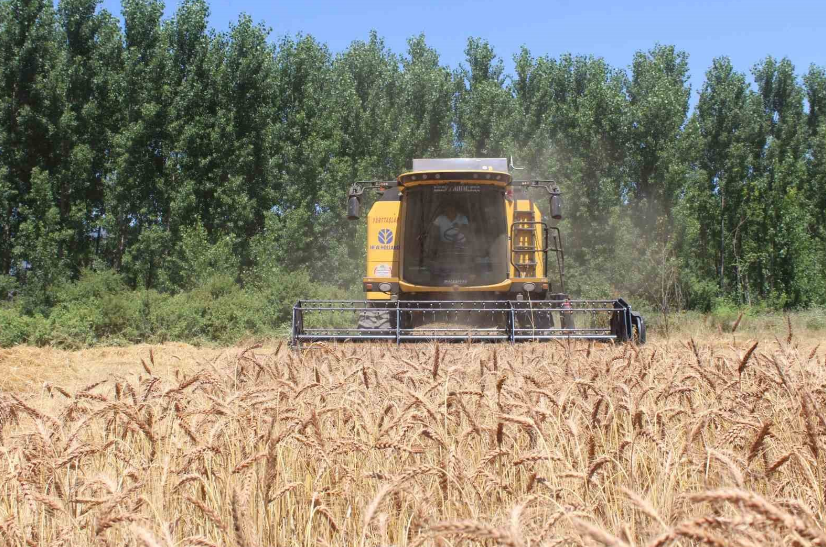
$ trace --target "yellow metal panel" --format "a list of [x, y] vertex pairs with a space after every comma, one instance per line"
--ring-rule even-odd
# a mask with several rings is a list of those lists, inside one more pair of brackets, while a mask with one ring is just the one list
[[506, 291], [510, 288], [512, 281], [508, 279], [502, 282], [493, 285], [475, 286], [439, 287], [415, 285], [400, 281], [400, 288], [405, 292], [477, 292], [484, 291], [497, 292]]
[[462, 179], [458, 180], [454, 179], [446, 180], [443, 179], [439, 180], [433, 179], [410, 181], [406, 180], [403, 185], [406, 187], [411, 187], [429, 185], [462, 184], [484, 185], [504, 187], [508, 185], [508, 180], [500, 180], [472, 179]]
[[508, 239], [507, 241], [508, 249], [507, 253], [508, 257], [508, 266], [509, 278], [516, 278], [517, 275], [515, 269], [511, 263], [511, 254], [510, 250], [512, 246], [511, 237], [514, 213], [515, 203], [511, 200], [505, 200], [506, 211], [506, 215], [508, 234]]
[[399, 277], [399, 257], [401, 249], [400, 218], [400, 201], [379, 201], [374, 203], [368, 215], [367, 223], [367, 261], [365, 278], [376, 279], [380, 278], [386, 282]]
[[[535, 254], [537, 265], [535, 271], [536, 277], [544, 277], [548, 275], [544, 270], [544, 260], [545, 254], [538, 252]], [[536, 229], [536, 237], [537, 245], [540, 249], [545, 243], [545, 237], [543, 233], [543, 226], [537, 224]], [[542, 219], [541, 213], [538, 207], [533, 203], [533, 213], [535, 221], [541, 221]]]

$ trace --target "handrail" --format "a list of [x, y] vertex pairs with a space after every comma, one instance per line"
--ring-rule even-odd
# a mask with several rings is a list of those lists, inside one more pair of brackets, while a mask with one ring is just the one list
[[[531, 252], [538, 253], [543, 253], [544, 259], [544, 269], [545, 277], [548, 277], [547, 272], [548, 233], [549, 231], [547, 223], [540, 221], [513, 221], [510, 228], [509, 239], [510, 243], [509, 258], [511, 264], [519, 275], [521, 277], [524, 273], [514, 261], [514, 252], [518, 252], [527, 253]], [[514, 251], [514, 232], [517, 226], [536, 226], [538, 225], [544, 226], [542, 232], [544, 236], [544, 247], [540, 249], [535, 247], [534, 250]], [[534, 239], [536, 242], [536, 237], [534, 234]]]

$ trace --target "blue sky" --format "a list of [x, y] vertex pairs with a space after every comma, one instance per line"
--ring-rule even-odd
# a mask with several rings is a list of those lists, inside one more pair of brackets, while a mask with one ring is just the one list
[[[615, 67], [628, 67], [635, 51], [648, 49], [656, 43], [672, 44], [689, 53], [693, 103], [702, 84], [704, 74], [715, 56], [728, 55], [737, 69], [748, 74], [752, 66], [767, 55], [790, 58], [801, 75], [812, 63], [826, 67], [826, 0], [739, 0], [722, 2], [704, 1], [649, 1], [623, 2], [558, 0], [554, 1], [507, 2], [486, 0], [453, 2], [393, 0], [271, 2], [264, 0], [231, 1], [211, 0], [211, 26], [223, 31], [244, 12], [272, 28], [272, 39], [301, 32], [312, 35], [335, 52], [343, 51], [353, 40], [366, 40], [371, 29], [376, 30], [392, 51], [405, 52], [407, 38], [423, 32], [429, 44], [439, 52], [443, 63], [455, 68], [463, 59], [467, 36], [478, 36], [489, 40], [510, 71], [513, 56], [524, 45], [536, 56], [548, 54], [554, 57], [566, 52], [599, 56]], [[103, 0], [102, 6], [120, 16], [120, 0]], [[178, 5], [176, 0], [167, 0], [166, 13], [171, 16]]]

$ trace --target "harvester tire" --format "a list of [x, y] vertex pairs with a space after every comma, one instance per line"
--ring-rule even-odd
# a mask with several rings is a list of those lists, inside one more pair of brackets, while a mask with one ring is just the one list
[[551, 310], [547, 311], [543, 310], [534, 312], [535, 328], [540, 329], [549, 329], [554, 327], [554, 322]]
[[377, 329], [381, 330], [369, 330], [368, 333], [377, 334], [389, 333], [395, 330], [395, 312], [386, 308], [375, 306], [375, 310], [359, 312], [358, 322], [357, 326], [358, 330]]
[[646, 340], [646, 329], [643, 317], [637, 312], [631, 312], [632, 320], [632, 340], [639, 345], [645, 344]]
[[526, 309], [518, 310], [515, 314], [518, 328], [538, 330], [547, 330], [554, 327], [554, 322], [552, 314], [550, 310], [540, 309]]

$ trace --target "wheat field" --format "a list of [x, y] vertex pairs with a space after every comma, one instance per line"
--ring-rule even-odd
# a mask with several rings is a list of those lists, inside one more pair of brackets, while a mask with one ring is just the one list
[[544, 545], [826, 545], [824, 490], [826, 486], [826, 357], [817, 340], [795, 336], [790, 327], [787, 334], [750, 339], [733, 334], [654, 340], [643, 347], [566, 342], [516, 345], [316, 345], [297, 353], [278, 343], [210, 351], [148, 345], [118, 353], [116, 365], [95, 368], [92, 353], [64, 355], [23, 382], [9, 382], [9, 371], [30, 368], [47, 359], [49, 352], [12, 349], [0, 355], [7, 376], [0, 397], [0, 535], [5, 545], [285, 546]]

